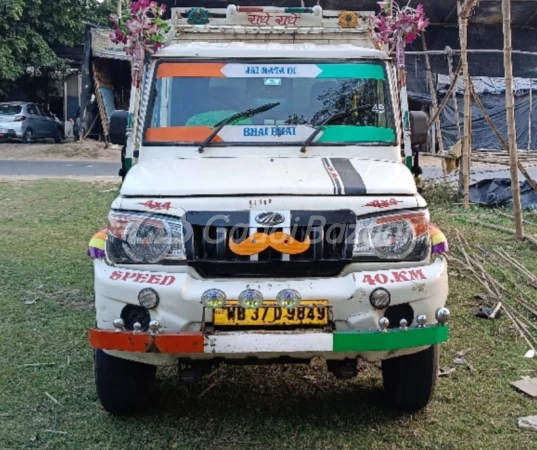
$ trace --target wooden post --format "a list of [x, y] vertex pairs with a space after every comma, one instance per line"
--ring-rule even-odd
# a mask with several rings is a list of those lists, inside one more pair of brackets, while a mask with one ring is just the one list
[[464, 130], [462, 146], [462, 167], [460, 171], [459, 184], [459, 191], [463, 190], [463, 196], [464, 208], [469, 208], [469, 193], [470, 171], [471, 137], [471, 127], [472, 123], [471, 110], [471, 101], [470, 76], [468, 63], [467, 42], [467, 38], [468, 16], [471, 12], [472, 8], [468, 6], [469, 0], [463, 5], [458, 2], [459, 24], [461, 52], [461, 57], [465, 89], [464, 98]]
[[516, 236], [519, 241], [524, 239], [523, 219], [520, 192], [519, 176], [518, 169], [518, 152], [516, 136], [515, 111], [514, 104], [514, 89], [512, 59], [511, 11], [511, 0], [502, 0], [503, 29], [504, 39], [504, 67], [505, 73], [506, 103], [508, 134], [509, 155], [510, 159], [511, 185], [515, 222]]

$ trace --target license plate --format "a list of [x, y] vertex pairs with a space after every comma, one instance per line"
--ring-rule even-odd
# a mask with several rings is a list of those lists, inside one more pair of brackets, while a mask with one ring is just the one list
[[276, 305], [276, 302], [265, 302], [264, 307], [257, 309], [246, 309], [239, 306], [237, 302], [232, 302], [224, 308], [215, 309], [213, 315], [213, 321], [215, 326], [299, 326], [303, 325], [314, 326], [321, 326], [328, 325], [329, 321], [329, 305], [328, 301], [320, 301], [306, 301], [302, 302], [300, 307], [292, 309], [284, 309]]

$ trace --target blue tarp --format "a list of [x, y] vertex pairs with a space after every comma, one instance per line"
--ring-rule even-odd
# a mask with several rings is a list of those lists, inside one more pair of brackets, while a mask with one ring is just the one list
[[[470, 200], [472, 203], [494, 207], [499, 207], [512, 208], [513, 204], [511, 185], [511, 180], [507, 178], [498, 178], [496, 179], [490, 179], [482, 180], [470, 186]], [[527, 181], [520, 184], [522, 205], [524, 209], [528, 209], [533, 210], [537, 209], [537, 192], [533, 190]]]

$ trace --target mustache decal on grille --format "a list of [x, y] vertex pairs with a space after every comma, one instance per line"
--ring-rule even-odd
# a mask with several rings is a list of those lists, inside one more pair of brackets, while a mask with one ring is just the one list
[[272, 248], [283, 254], [295, 255], [306, 252], [311, 247], [311, 240], [307, 235], [304, 242], [300, 242], [287, 233], [281, 232], [277, 232], [270, 234], [260, 232], [250, 236], [241, 243], [237, 243], [230, 239], [229, 242], [229, 247], [232, 252], [241, 256], [250, 256], [258, 254], [269, 248]]

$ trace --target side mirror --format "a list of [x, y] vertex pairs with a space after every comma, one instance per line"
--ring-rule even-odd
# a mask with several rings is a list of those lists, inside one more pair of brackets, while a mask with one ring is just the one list
[[410, 114], [411, 136], [411, 141], [412, 145], [425, 145], [428, 141], [428, 117], [425, 112], [417, 111], [411, 111]]
[[128, 122], [129, 112], [121, 110], [116, 110], [111, 114], [110, 119], [109, 133], [111, 142], [113, 144], [122, 146], [126, 145], [127, 138], [126, 133]]

